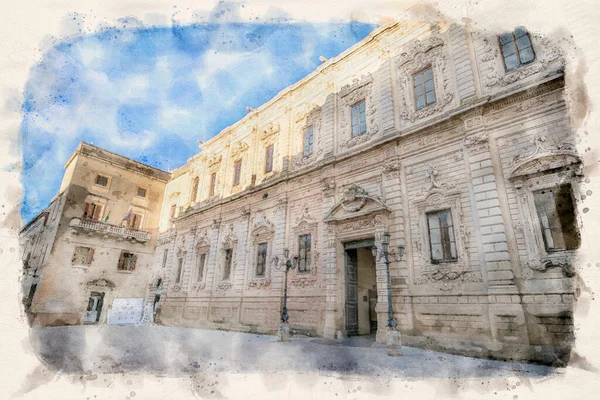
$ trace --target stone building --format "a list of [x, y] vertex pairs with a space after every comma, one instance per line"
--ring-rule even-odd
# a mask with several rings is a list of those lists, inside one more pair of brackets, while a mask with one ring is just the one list
[[[574, 260], [579, 243], [578, 186], [582, 164], [575, 150], [564, 86], [564, 56], [557, 44], [520, 26], [501, 35], [458, 24], [395, 24], [380, 28], [337, 57], [326, 61], [315, 71], [200, 146], [202, 151], [168, 176], [156, 170], [152, 179], [147, 174], [149, 193], [159, 195], [167, 179], [163, 198], [153, 197], [146, 207], [151, 235], [146, 245], [115, 242], [138, 247], [145, 268], [154, 268], [147, 281], [147, 299], [160, 298], [158, 320], [161, 324], [270, 333], [278, 331], [283, 306], [286, 262], [294, 266], [287, 276], [287, 308], [292, 333], [333, 338], [349, 335], [374, 334], [378, 343], [385, 343], [390, 331], [402, 332], [402, 343], [470, 355], [551, 362], [568, 357], [573, 338]], [[92, 268], [74, 269], [66, 262], [73, 252], [72, 244], [46, 288], [49, 297], [53, 283], [67, 279], [90, 282]], [[73, 234], [86, 229], [68, 220], [83, 214], [82, 201], [65, 211], [61, 241], [99, 240]], [[32, 307], [39, 315], [64, 312], [35, 296]], [[389, 277], [385, 258], [371, 254], [389, 240]], [[105, 259], [118, 278], [131, 277], [114, 271], [118, 249]], [[388, 330], [389, 296], [396, 328]], [[90, 293], [81, 290], [74, 304], [83, 304]], [[80, 190], [82, 200], [91, 184], [88, 180]], [[142, 283], [134, 297], [142, 297]]]
[[65, 165], [65, 173], [59, 192], [48, 207], [22, 229], [20, 236], [24, 264], [23, 287], [24, 302], [30, 322], [35, 326], [106, 322], [114, 324], [140, 322], [148, 285], [151, 280], [154, 249], [158, 232], [158, 223], [165, 186], [169, 178], [167, 173], [82, 142]]
[[174, 173], [166, 188], [155, 260], [164, 283], [159, 321], [163, 324], [272, 333], [278, 330], [283, 301], [285, 260], [295, 260], [296, 268], [289, 271], [287, 306], [292, 333], [329, 337], [375, 333], [377, 342], [386, 343], [388, 291], [385, 258], [372, 256], [371, 249], [388, 236], [397, 256], [388, 258], [393, 315], [404, 343], [473, 355], [551, 362], [568, 354], [573, 337], [572, 310], [575, 298], [573, 260], [578, 242], [578, 217], [574, 199], [579, 196], [580, 159], [575, 152], [564, 88], [564, 55], [554, 42], [520, 27], [501, 35], [474, 30], [470, 25], [393, 25], [376, 30], [367, 38], [319, 68], [201, 146], [201, 152]]

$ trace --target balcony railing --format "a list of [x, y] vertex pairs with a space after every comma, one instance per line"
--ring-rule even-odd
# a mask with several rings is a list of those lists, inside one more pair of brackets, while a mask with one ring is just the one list
[[70, 226], [73, 227], [105, 234], [121, 237], [127, 239], [131, 238], [141, 242], [145, 242], [149, 241], [151, 237], [151, 233], [146, 231], [129, 228], [110, 224], [99, 221], [75, 218], [70, 221]]
[[158, 234], [158, 245], [161, 245], [169, 242], [175, 237], [173, 228], [168, 230], [164, 232]]

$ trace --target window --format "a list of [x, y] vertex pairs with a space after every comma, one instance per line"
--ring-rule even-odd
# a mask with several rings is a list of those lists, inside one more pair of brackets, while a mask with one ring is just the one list
[[236, 186], [240, 184], [241, 172], [242, 162], [243, 161], [239, 160], [235, 162], [234, 167], [234, 178], [233, 185]]
[[431, 68], [428, 68], [412, 76], [414, 85], [415, 95], [416, 108], [419, 109], [436, 102], [435, 94], [433, 78], [433, 73]]
[[536, 209], [540, 222], [545, 248], [547, 252], [566, 250], [576, 250], [580, 244], [580, 238], [576, 223], [574, 208], [570, 186], [566, 185], [553, 188], [534, 192], [534, 201]]
[[427, 217], [431, 255], [431, 259], [433, 263], [448, 262], [456, 261], [457, 257], [456, 250], [456, 246], [453, 228], [451, 210], [445, 210], [436, 212], [428, 213]]
[[230, 278], [232, 259], [232, 249], [225, 249], [225, 260], [223, 274], [223, 280], [226, 280]]
[[165, 268], [167, 264], [168, 256], [168, 249], [165, 249], [163, 255], [162, 268]]
[[266, 148], [266, 156], [265, 169], [265, 173], [270, 173], [273, 169], [273, 159], [274, 145], [271, 145]]
[[198, 260], [196, 278], [196, 282], [200, 282], [202, 281], [204, 272], [207, 255], [208, 254], [204, 253], [200, 255]]
[[176, 204], [172, 204], [170, 208], [170, 220], [174, 219], [176, 214]]
[[304, 129], [303, 138], [303, 157], [307, 157], [311, 155], [313, 152], [313, 139], [314, 141], [313, 127], [310, 127], [305, 130]]
[[524, 64], [532, 62], [535, 58], [529, 34], [527, 30], [523, 27], [518, 27], [512, 32], [502, 34], [498, 37], [506, 71], [513, 70]]
[[90, 266], [93, 260], [94, 252], [93, 248], [77, 246], [75, 249], [72, 259], [72, 265], [77, 265]]
[[102, 217], [103, 206], [99, 204], [93, 203], [89, 203], [85, 202], [85, 208], [83, 218], [85, 219], [89, 219], [97, 221], [100, 221]]
[[136, 195], [139, 197], [145, 198], [147, 193], [147, 189], [139, 187], [138, 186]]
[[308, 235], [303, 235], [299, 236], [299, 243], [298, 266], [298, 272], [306, 272], [310, 271], [311, 263], [311, 234], [306, 234]]
[[197, 198], [197, 194], [199, 185], [199, 177], [195, 177], [192, 181], [191, 192], [190, 196], [190, 200], [192, 203], [196, 202]]
[[215, 194], [216, 175], [216, 173], [212, 173], [210, 178], [209, 197], [213, 197]]
[[259, 243], [258, 245], [257, 252], [256, 275], [260, 277], [264, 276], [265, 274], [266, 269], [267, 249], [267, 243]]
[[108, 186], [108, 181], [109, 181], [108, 177], [100, 175], [97, 175], [95, 180], [95, 184], [99, 186], [106, 187]]
[[184, 251], [182, 257], [178, 258], [178, 262], [177, 273], [175, 283], [181, 283], [183, 274], [183, 268], [185, 260], [186, 254]]
[[137, 255], [136, 255], [132, 253], [125, 252], [121, 252], [121, 253], [118, 264], [118, 270], [121, 271], [134, 271], [135, 269], [137, 259]]
[[352, 106], [351, 110], [352, 128], [352, 136], [357, 136], [362, 134], [366, 132], [366, 123], [365, 104], [364, 100]]
[[137, 230], [141, 229], [142, 216], [141, 214], [133, 213], [132, 214], [128, 223], [128, 226], [133, 229], [137, 229]]

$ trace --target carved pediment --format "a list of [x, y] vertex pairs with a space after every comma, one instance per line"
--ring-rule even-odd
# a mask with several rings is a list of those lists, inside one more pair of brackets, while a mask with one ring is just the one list
[[531, 140], [535, 147], [531, 150], [524, 154], [517, 155], [512, 161], [511, 166], [510, 178], [515, 178], [523, 176], [561, 168], [574, 164], [581, 163], [581, 160], [577, 154], [574, 146], [569, 143], [562, 143], [558, 145], [554, 145], [548, 144], [546, 139], [543, 135], [536, 134]]
[[248, 144], [242, 141], [236, 141], [231, 147], [231, 153], [232, 157], [236, 158], [238, 157], [249, 148]]
[[86, 286], [102, 287], [103, 288], [113, 289], [117, 286], [111, 281], [103, 278], [99, 278], [99, 279], [92, 280], [86, 283]]
[[379, 197], [370, 195], [366, 190], [357, 185], [352, 185], [344, 191], [342, 198], [327, 214], [324, 220], [326, 222], [331, 222], [353, 218], [383, 211], [387, 212], [391, 212], [391, 210]]
[[274, 135], [278, 134], [280, 131], [280, 126], [279, 124], [275, 124], [271, 122], [267, 126], [261, 133], [260, 138], [262, 140], [269, 138]]

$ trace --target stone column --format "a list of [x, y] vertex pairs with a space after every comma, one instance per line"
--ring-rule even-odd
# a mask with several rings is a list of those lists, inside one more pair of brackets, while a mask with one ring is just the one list
[[[341, 327], [337, 326], [336, 320], [337, 306], [337, 287], [336, 264], [337, 260], [336, 253], [336, 245], [335, 226], [331, 223], [325, 223], [321, 230], [322, 243], [322, 260], [321, 264], [322, 272], [322, 279], [324, 283], [325, 301], [323, 315], [323, 336], [332, 339], [336, 338]], [[328, 173], [324, 174], [322, 196], [323, 198], [322, 215], [326, 215], [329, 210], [335, 205], [335, 196], [334, 198], [335, 183], [332, 178], [326, 176], [333, 176], [333, 171], [329, 170]]]

